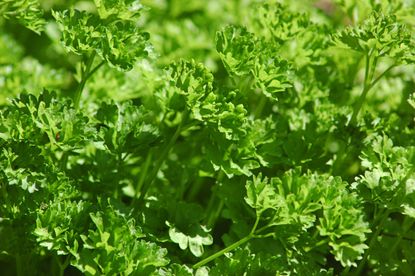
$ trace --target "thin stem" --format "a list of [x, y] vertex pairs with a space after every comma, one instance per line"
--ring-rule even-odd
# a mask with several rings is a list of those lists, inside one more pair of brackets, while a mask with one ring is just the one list
[[93, 62], [95, 57], [95, 53], [94, 53], [87, 59], [86, 63], [85, 68], [84, 70], [81, 70], [81, 80], [79, 84], [75, 93], [74, 100], [74, 104], [76, 109], [78, 109], [82, 92], [85, 86], [86, 82], [91, 75], [90, 73]]
[[25, 275], [23, 271], [22, 260], [20, 253], [19, 255], [18, 253], [15, 257], [16, 264], [16, 268], [17, 276], [21, 276]]
[[161, 167], [168, 155], [172, 147], [173, 147], [181, 133], [183, 125], [186, 120], [187, 116], [187, 113], [184, 113], [181, 121], [175, 132], [168, 143], [163, 150], [158, 159], [152, 171], [147, 180], [143, 185], [142, 191], [141, 192], [139, 196], [139, 198], [144, 198], [148, 190], [154, 181]]
[[105, 64], [105, 61], [102, 61], [91, 70], [90, 71], [86, 78], [87, 79], [89, 79], [99, 68]]
[[64, 274], [64, 272], [66, 268], [69, 264], [70, 259], [69, 256], [65, 257], [65, 259], [63, 263], [61, 263], [61, 262], [58, 255], [54, 255], [54, 257], [58, 266], [59, 271], [58, 274], [59, 276], [63, 276]]
[[385, 223], [389, 216], [390, 211], [386, 210], [374, 221], [379, 221], [379, 222], [376, 227], [376, 230], [372, 236], [368, 246], [368, 249], [366, 250], [364, 255], [356, 270], [355, 275], [360, 275], [362, 271], [366, 264], [370, 251], [373, 247], [378, 237], [381, 232], [383, 224]]
[[241, 245], [247, 242], [254, 237], [252, 236], [254, 235], [250, 234], [240, 240], [221, 250], [202, 260], [194, 265], [193, 264], [193, 269], [196, 269], [204, 265], [221, 256], [226, 253], [231, 251], [235, 249]]
[[266, 225], [255, 231], [256, 233], [260, 233], [269, 228], [276, 226], [277, 225], [269, 224], [267, 225]]
[[254, 234], [256, 230], [260, 220], [261, 214], [257, 214], [255, 222], [253, 227], [250, 233], [251, 234], [253, 235]]
[[376, 79], [372, 81], [374, 74], [377, 62], [377, 58], [373, 59], [373, 62], [370, 61], [370, 55], [366, 55], [366, 62], [365, 77], [364, 86], [360, 97], [354, 109], [351, 121], [353, 123], [355, 122], [360, 111], [362, 107], [366, 97], [369, 91], [376, 85], [379, 80], [383, 78], [386, 74], [396, 66], [395, 62], [391, 65], [380, 74], [378, 75]]
[[407, 237], [402, 235], [398, 235], [386, 232], [384, 232], [380, 233], [385, 236], [397, 238], [397, 237], [401, 237], [403, 241], [404, 240], [411, 242], [415, 242], [415, 239], [410, 237]]
[[370, 80], [369, 81], [371, 57], [369, 53], [365, 55], [365, 71], [364, 84], [363, 89], [357, 103], [354, 108], [351, 120], [352, 123], [356, 123], [355, 122], [362, 106], [365, 100], [367, 94], [369, 90], [369, 86]]
[[347, 266], [341, 273], [340, 275], [343, 276], [349, 275], [349, 274], [351, 267], [352, 266]]
[[212, 226], [216, 224], [216, 222], [220, 215], [224, 206], [224, 203], [222, 199], [220, 199], [216, 209], [209, 218], [208, 223], [207, 221], [207, 226], [208, 228], [212, 228]]
[[196, 196], [199, 192], [202, 186], [203, 180], [203, 178], [199, 177], [198, 177], [192, 185], [187, 189], [189, 189], [186, 197], [186, 201], [194, 201], [194, 200]]
[[267, 98], [263, 95], [261, 93], [259, 102], [257, 106], [257, 107], [254, 112], [254, 116], [255, 118], [259, 118], [261, 115], [264, 108], [265, 107]]
[[409, 230], [412, 226], [414, 222], [414, 221], [411, 217], [405, 216], [403, 224], [404, 226], [402, 231], [398, 233], [397, 238], [392, 246], [389, 250], [389, 256], [392, 256], [392, 253], [394, 253], [396, 249], [404, 237], [404, 236]]
[[254, 238], [265, 238], [272, 237], [276, 235], [275, 233], [267, 233], [269, 234], [259, 235], [253, 235]]
[[152, 151], [150, 150], [143, 165], [142, 172], [140, 172], [140, 177], [135, 190], [135, 194], [133, 199], [131, 203], [131, 205], [134, 205], [138, 196], [139, 196], [140, 191], [143, 186], [145, 179], [147, 175], [148, 170], [151, 163], [152, 157]]
[[[206, 224], [208, 228], [211, 228], [215, 223], [217, 218], [218, 218], [221, 211], [223, 207], [223, 202], [220, 198], [218, 204], [216, 204], [218, 198], [217, 193], [217, 186], [215, 186], [211, 195], [206, 211], [207, 217]], [[220, 182], [221, 182], [222, 179], [224, 174], [222, 170], [220, 170], [217, 177], [216, 184]], [[212, 211], [215, 210], [217, 211]]]
[[395, 63], [391, 65], [383, 72], [371, 83], [370, 88], [371, 88], [382, 78], [392, 69], [397, 65]]
[[62, 156], [60, 162], [60, 166], [62, 170], [66, 170], [68, 162], [69, 154], [69, 152], [67, 151], [63, 151]]
[[241, 245], [247, 242], [253, 238], [260, 237], [260, 236], [255, 235], [255, 232], [259, 223], [260, 219], [260, 214], [258, 214], [256, 218], [256, 220], [249, 234], [240, 240], [221, 250], [204, 259], [197, 263], [193, 266], [193, 269], [196, 269], [223, 255], [224, 254], [231, 251], [235, 249]]

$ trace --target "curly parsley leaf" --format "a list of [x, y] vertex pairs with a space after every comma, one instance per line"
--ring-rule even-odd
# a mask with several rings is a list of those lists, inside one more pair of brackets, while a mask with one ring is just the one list
[[7, 19], [11, 19], [15, 20], [38, 34], [44, 29], [45, 21], [43, 17], [43, 11], [38, 0], [4, 0], [0, 2], [0, 14]]
[[[68, 51], [79, 55], [90, 56], [93, 52], [97, 54], [111, 66], [124, 71], [132, 70], [134, 63], [137, 59], [148, 55], [148, 44], [149, 34], [143, 31], [138, 27], [136, 22], [129, 15], [125, 20], [123, 14], [118, 14], [122, 19], [110, 17], [107, 19], [88, 12], [72, 9], [63, 11], [54, 11], [53, 14], [62, 32], [62, 42]], [[104, 10], [104, 6], [99, 6], [99, 10], [106, 18], [108, 13], [113, 13], [117, 7], [112, 7], [111, 12]]]

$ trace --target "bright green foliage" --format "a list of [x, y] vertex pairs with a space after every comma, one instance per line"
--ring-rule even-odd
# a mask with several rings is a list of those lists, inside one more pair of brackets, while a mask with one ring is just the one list
[[[129, 220], [121, 213], [110, 205], [102, 212], [90, 213], [89, 215], [96, 229], [88, 231], [87, 235], [80, 235], [84, 247], [77, 252], [72, 252], [75, 258], [74, 265], [79, 268], [82, 272], [93, 275], [125, 273], [126, 275], [134, 273], [140, 273], [144, 274], [149, 273], [156, 267], [163, 266], [169, 262], [165, 257], [167, 251], [152, 243], [138, 239], [144, 235], [134, 226], [133, 221]], [[96, 257], [97, 252], [102, 257], [98, 259]]]
[[243, 105], [240, 104], [235, 106], [231, 101], [234, 96], [235, 92], [226, 93], [213, 90], [213, 75], [201, 64], [196, 64], [194, 61], [190, 62], [181, 61], [181, 62], [172, 64], [169, 68], [168, 73], [171, 85], [168, 90], [169, 95], [170, 94], [168, 106], [174, 110], [186, 110], [191, 114], [194, 119], [202, 122], [216, 129], [225, 135], [226, 139], [235, 140], [244, 135], [245, 131], [241, 128], [244, 124], [246, 120], [246, 111]]
[[105, 142], [105, 146], [111, 151], [117, 154], [131, 152], [131, 149], [138, 153], [147, 151], [149, 147], [159, 144], [160, 136], [157, 127], [149, 123], [155, 118], [143, 107], [138, 108], [127, 101], [121, 105], [103, 103], [97, 112], [96, 119], [101, 123], [100, 128], [100, 134]]
[[122, 20], [133, 20], [139, 17], [140, 13], [139, 13], [142, 7], [139, 0], [129, 0], [125, 1], [119, 0], [94, 0], [95, 6], [96, 4], [98, 14], [100, 18], [105, 20], [113, 17], [114, 18]]
[[[313, 174], [301, 176], [300, 171], [288, 171], [281, 179], [273, 178], [269, 182], [267, 178], [257, 177], [246, 185], [247, 193], [246, 202], [256, 210], [256, 216], [265, 222], [260, 235], [269, 234], [276, 237], [286, 239], [288, 243], [292, 243], [297, 249], [301, 248], [299, 237], [306, 231], [317, 233], [323, 237], [319, 242], [325, 239], [336, 259], [346, 266], [356, 265], [355, 262], [367, 247], [364, 243], [366, 233], [371, 232], [363, 219], [363, 213], [356, 195], [347, 192], [345, 183], [341, 179]], [[291, 228], [290, 232], [286, 233], [284, 228]], [[272, 232], [266, 230], [270, 228], [275, 228]], [[310, 236], [307, 240], [313, 240]], [[310, 244], [306, 246], [313, 248]]]
[[13, 1], [3, 0], [0, 4], [0, 213], [0, 275], [214, 275], [415, 275], [415, 163], [414, 36], [414, 0], [326, 0], [322, 1], [254, 0], [235, 1], [72, 0]]
[[219, 32], [216, 39], [217, 43], [216, 48], [219, 53], [224, 64], [229, 73], [233, 75], [247, 77], [252, 76], [254, 79], [254, 86], [260, 89], [268, 98], [276, 100], [277, 98], [276, 93], [282, 92], [291, 86], [287, 76], [289, 68], [288, 63], [284, 60], [279, 58], [273, 47], [255, 37], [255, 35], [249, 32], [245, 28], [239, 27], [226, 27], [223, 31]]
[[79, 55], [89, 55], [96, 53], [110, 65], [121, 70], [131, 70], [134, 62], [139, 57], [148, 55], [147, 42], [149, 37], [148, 33], [143, 32], [137, 25], [137, 19], [140, 6], [136, 1], [127, 5], [120, 1], [115, 1], [118, 3], [107, 3], [108, 1], [100, 1], [96, 0], [98, 15], [74, 9], [68, 10], [61, 12], [52, 12], [62, 31], [62, 42], [67, 50]]
[[279, 3], [266, 3], [264, 4], [257, 4], [252, 12], [253, 16], [252, 21], [253, 28], [257, 34], [264, 38], [268, 41], [272, 41], [276, 43], [281, 44], [287, 41], [298, 37], [311, 23], [307, 15], [291, 12], [287, 6]]
[[43, 29], [45, 22], [42, 16], [43, 12], [41, 8], [38, 0], [2, 0], [0, 3], [0, 14], [7, 19], [15, 20], [33, 31], [39, 34]]
[[82, 148], [94, 136], [96, 131], [88, 124], [88, 118], [83, 116], [70, 107], [69, 101], [63, 102], [56, 100], [56, 93], [45, 91], [37, 98], [32, 95], [23, 95], [13, 101], [11, 106], [3, 113], [3, 125], [4, 130], [2, 135], [5, 140], [14, 141], [29, 142], [43, 151], [68, 150], [72, 150]]
[[399, 63], [413, 63], [415, 53], [414, 51], [415, 45], [410, 32], [405, 25], [399, 23], [394, 15], [385, 15], [381, 13], [374, 12], [358, 27], [349, 27], [333, 37], [337, 46], [350, 48], [350, 49], [379, 57], [388, 57], [393, 58], [394, 62]]
[[0, 36], [0, 49], [1, 57], [0, 64], [3, 65], [16, 62], [21, 58], [23, 50], [21, 46], [16, 43], [11, 36], [6, 33], [2, 32]]
[[9, 64], [1, 66], [0, 71], [5, 80], [0, 84], [0, 88], [2, 91], [2, 95], [0, 95], [0, 103], [4, 104], [8, 101], [6, 97], [18, 96], [17, 90], [21, 89], [25, 91], [33, 91], [33, 94], [38, 94], [45, 88], [50, 90], [63, 87], [66, 88], [69, 84], [70, 78], [64, 74], [63, 70], [57, 70], [41, 64], [36, 60], [30, 57], [22, 59], [19, 63], [11, 65]]
[[415, 147], [398, 147], [393, 145], [393, 141], [386, 136], [373, 135], [366, 140], [366, 143], [371, 144], [371, 147], [363, 152], [361, 157], [362, 166], [367, 169], [364, 175], [357, 178], [355, 184], [357, 188], [362, 189], [362, 194], [370, 198], [370, 201], [382, 208], [388, 209], [391, 211], [398, 211], [405, 215], [415, 218], [415, 171], [414, 167], [415, 161]]

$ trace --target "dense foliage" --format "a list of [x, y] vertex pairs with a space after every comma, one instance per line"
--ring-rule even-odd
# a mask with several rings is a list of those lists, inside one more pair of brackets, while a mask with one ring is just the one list
[[415, 275], [415, 68], [415, 0], [306, 0], [302, 1], [244, 0], [83, 0], [0, 0], [0, 275], [365, 275]]

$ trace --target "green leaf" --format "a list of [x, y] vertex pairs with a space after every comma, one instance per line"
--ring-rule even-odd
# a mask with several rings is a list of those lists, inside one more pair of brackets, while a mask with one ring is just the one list
[[273, 50], [273, 46], [261, 40], [251, 33], [246, 30], [246, 28], [229, 26], [216, 34], [216, 48], [228, 73], [235, 76], [246, 77], [252, 76], [254, 80], [254, 86], [260, 89], [266, 96], [272, 100], [277, 100], [277, 93], [286, 91], [292, 85], [288, 78], [289, 66], [287, 61], [278, 57]]
[[7, 19], [11, 19], [15, 20], [38, 34], [43, 30], [45, 22], [43, 18], [43, 11], [38, 0], [2, 0], [0, 3], [0, 14]]
[[135, 62], [139, 58], [148, 56], [148, 44], [149, 34], [141, 30], [133, 20], [125, 20], [111, 19], [105, 20], [94, 14], [82, 11], [72, 9], [59, 12], [53, 10], [53, 15], [57, 22], [62, 32], [62, 42], [67, 51], [80, 55], [88, 56], [94, 53], [98, 54], [102, 58], [111, 66], [124, 71], [131, 70]]
[[210, 231], [204, 227], [200, 225], [196, 225], [187, 230], [190, 232], [183, 233], [178, 229], [168, 222], [165, 223], [169, 226], [169, 236], [171, 240], [179, 245], [180, 249], [185, 250], [189, 248], [191, 253], [195, 256], [198, 257], [202, 256], [204, 252], [204, 245], [211, 245], [213, 242], [213, 238], [209, 233]]
[[415, 206], [415, 195], [413, 187], [413, 182], [415, 178], [414, 170], [415, 152], [415, 147], [406, 147], [394, 146], [392, 140], [385, 135], [378, 135], [376, 133], [366, 138], [365, 143], [367, 145], [366, 149], [362, 152], [361, 159], [362, 166], [367, 169], [363, 174], [357, 177], [354, 184], [366, 200], [392, 211], [398, 211], [406, 215], [412, 216], [412, 210]]
[[338, 47], [348, 48], [362, 53], [376, 56], [376, 58], [385, 57], [393, 58], [395, 63], [413, 63], [415, 55], [414, 46], [415, 45], [410, 32], [407, 26], [398, 22], [395, 15], [388, 15], [381, 12], [373, 12], [363, 23], [357, 26], [350, 26], [339, 32], [333, 36], [334, 45]]
[[247, 195], [246, 202], [256, 210], [257, 218], [265, 224], [265, 229], [271, 229], [266, 232], [270, 236], [285, 237], [288, 243], [296, 244], [297, 248], [303, 246], [300, 241], [304, 240], [304, 235], [309, 236], [313, 228], [317, 228], [322, 239], [329, 237], [328, 244], [331, 248], [330, 252], [345, 267], [356, 265], [356, 261], [362, 258], [364, 250], [368, 248], [364, 242], [369, 231], [368, 225], [363, 219], [363, 212], [356, 194], [347, 191], [345, 183], [339, 178], [334, 178], [329, 176], [309, 173], [302, 175], [301, 170], [289, 170], [280, 178], [264, 179], [260, 176], [251, 181], [247, 182]]
[[245, 199], [248, 205], [249, 205], [256, 210], [258, 217], [263, 212], [269, 209], [277, 210], [281, 205], [281, 200], [275, 192], [275, 190], [269, 182], [267, 178], [262, 179], [262, 175], [254, 176], [252, 181], [247, 181], [246, 188], [247, 192], [247, 196]]
[[133, 20], [139, 17], [142, 6], [139, 0], [94, 0], [95, 6], [96, 4], [97, 11], [101, 19], [106, 19], [114, 17], [118, 19], [125, 20]]

